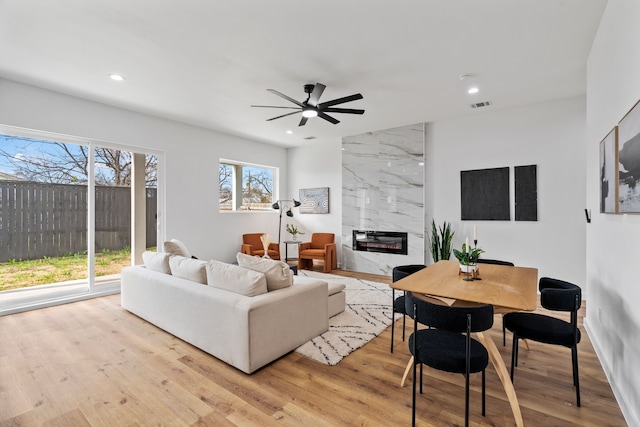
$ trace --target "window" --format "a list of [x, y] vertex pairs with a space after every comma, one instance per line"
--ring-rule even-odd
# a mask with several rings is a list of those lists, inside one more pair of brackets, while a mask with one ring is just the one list
[[273, 196], [273, 190], [277, 173], [277, 168], [249, 164], [225, 160], [220, 159], [219, 168], [219, 211], [228, 211], [271, 210], [271, 206], [274, 201]]

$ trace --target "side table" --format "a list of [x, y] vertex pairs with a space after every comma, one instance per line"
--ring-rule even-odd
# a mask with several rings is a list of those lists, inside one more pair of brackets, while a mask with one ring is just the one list
[[[291, 240], [289, 241], [284, 241], [285, 247], [285, 257], [284, 261], [288, 264], [290, 264], [289, 260], [290, 261], [297, 261], [298, 259], [297, 257], [293, 258], [289, 258], [288, 255], [288, 246], [291, 245], [298, 245], [299, 247], [300, 242]], [[294, 264], [297, 268], [297, 264], [298, 263]]]

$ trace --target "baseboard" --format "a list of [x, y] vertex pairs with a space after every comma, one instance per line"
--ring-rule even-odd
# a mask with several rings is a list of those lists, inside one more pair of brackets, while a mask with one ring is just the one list
[[589, 318], [585, 318], [583, 322], [584, 327], [588, 334], [597, 357], [608, 381], [625, 420], [629, 426], [640, 426], [640, 418], [634, 409], [632, 402], [627, 402], [624, 395], [617, 387], [616, 382], [612, 380], [612, 378], [610, 366], [608, 366], [604, 357], [604, 353], [601, 347], [599, 337], [590, 326]]

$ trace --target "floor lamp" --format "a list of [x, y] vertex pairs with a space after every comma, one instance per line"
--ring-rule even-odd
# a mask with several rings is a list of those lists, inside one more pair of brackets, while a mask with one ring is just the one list
[[[282, 215], [284, 210], [286, 209], [286, 215], [289, 217], [293, 217], [294, 215], [292, 211], [292, 207], [299, 207], [302, 203], [294, 199], [290, 200], [279, 200], [272, 204], [272, 208], [279, 211], [279, 215], [278, 238], [278, 244], [282, 243], [281, 242], [281, 231]], [[291, 203], [285, 203], [289, 201]], [[293, 206], [290, 205], [292, 202]]]

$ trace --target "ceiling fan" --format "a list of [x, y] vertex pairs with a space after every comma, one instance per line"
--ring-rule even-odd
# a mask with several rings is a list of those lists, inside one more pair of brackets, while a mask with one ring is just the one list
[[300, 102], [273, 89], [267, 89], [268, 91], [277, 95], [297, 105], [299, 107], [268, 106], [262, 105], [251, 105], [251, 107], [293, 109], [297, 111], [292, 112], [268, 119], [270, 121], [302, 112], [302, 117], [299, 126], [304, 126], [309, 118], [318, 116], [334, 124], [340, 123], [339, 121], [325, 113], [363, 114], [365, 110], [359, 109], [337, 108], [332, 106], [364, 98], [360, 93], [328, 101], [322, 103], [318, 103], [321, 96], [326, 86], [320, 83], [314, 84], [304, 84], [304, 90], [307, 95], [307, 100]]

